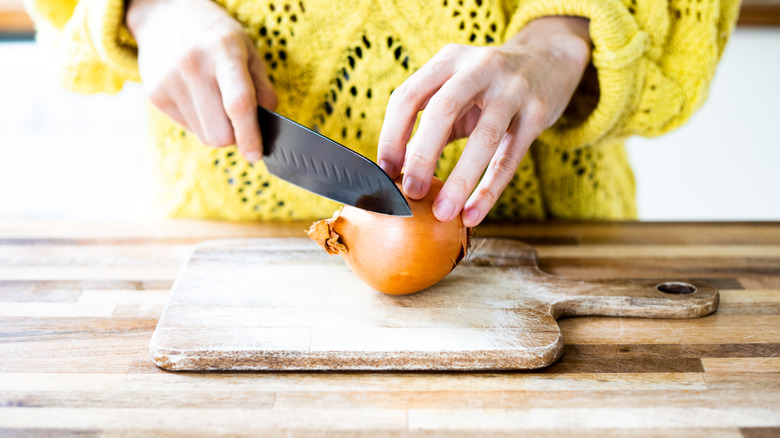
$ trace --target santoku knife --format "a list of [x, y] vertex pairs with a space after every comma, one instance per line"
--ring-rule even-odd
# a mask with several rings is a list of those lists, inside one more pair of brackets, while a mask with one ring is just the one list
[[371, 160], [352, 150], [275, 112], [258, 107], [258, 116], [263, 142], [263, 160], [270, 172], [278, 177], [306, 190], [335, 201], [377, 213], [398, 216], [412, 216], [409, 206], [401, 192], [388, 175]]

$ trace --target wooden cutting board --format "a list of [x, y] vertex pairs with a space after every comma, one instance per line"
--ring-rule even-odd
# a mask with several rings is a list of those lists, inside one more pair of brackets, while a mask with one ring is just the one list
[[369, 289], [350, 272], [340, 257], [330, 257], [309, 239], [234, 239], [203, 242], [194, 250], [174, 284], [171, 299], [156, 328], [149, 346], [156, 365], [169, 370], [493, 370], [529, 369], [547, 366], [559, 358], [564, 345], [557, 318], [592, 315], [658, 318], [692, 318], [714, 313], [718, 304], [718, 290], [700, 281], [632, 280], [579, 281], [540, 272], [534, 248], [519, 241], [504, 239], [487, 239], [445, 279], [425, 291], [406, 296], [390, 296]]

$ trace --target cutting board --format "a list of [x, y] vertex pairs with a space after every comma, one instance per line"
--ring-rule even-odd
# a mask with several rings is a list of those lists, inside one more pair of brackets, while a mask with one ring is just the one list
[[693, 318], [713, 313], [718, 306], [718, 290], [706, 283], [690, 280], [649, 279], [588, 281], [568, 279], [544, 273], [538, 268], [536, 251], [529, 245], [510, 239], [485, 239], [461, 264], [439, 283], [414, 295], [392, 296], [374, 291], [357, 279], [338, 256], [329, 256], [311, 239], [239, 239], [208, 241], [198, 245], [184, 265], [173, 287], [170, 301], [159, 321], [149, 346], [156, 365], [169, 370], [501, 370], [530, 369], [548, 366], [560, 357], [564, 345], [557, 319], [590, 315], [657, 318]]

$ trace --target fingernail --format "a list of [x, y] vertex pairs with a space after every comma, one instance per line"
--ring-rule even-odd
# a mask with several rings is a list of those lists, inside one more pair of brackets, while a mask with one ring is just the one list
[[403, 187], [404, 193], [411, 198], [416, 199], [420, 198], [422, 195], [422, 184], [420, 180], [412, 176], [408, 176], [404, 178]]
[[385, 160], [380, 160], [379, 163], [380, 168], [391, 177], [395, 177], [395, 168], [389, 161]]
[[445, 198], [436, 203], [434, 207], [434, 211], [437, 218], [444, 221], [449, 220], [451, 216], [454, 211], [455, 207], [454, 203], [448, 198]]
[[250, 151], [245, 154], [245, 158], [251, 163], [257, 162], [261, 159], [261, 155], [260, 152], [256, 151]]
[[472, 226], [477, 223], [480, 217], [480, 213], [478, 209], [476, 208], [469, 208], [465, 213], [466, 222]]

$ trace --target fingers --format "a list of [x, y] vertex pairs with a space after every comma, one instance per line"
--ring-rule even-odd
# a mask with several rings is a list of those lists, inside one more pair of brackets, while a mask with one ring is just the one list
[[464, 226], [473, 227], [479, 224], [495, 204], [503, 191], [511, 180], [534, 139], [540, 134], [542, 129], [537, 126], [534, 119], [525, 111], [519, 116], [513, 119], [496, 152], [490, 161], [487, 171], [466, 203], [462, 216]]
[[247, 66], [246, 60], [234, 59], [224, 61], [216, 70], [216, 79], [223, 98], [220, 106], [223, 106], [232, 126], [237, 146], [242, 155], [250, 162], [256, 162], [262, 158], [260, 129], [257, 117], [257, 103], [255, 87]]
[[468, 200], [462, 214], [462, 220], [465, 227], [474, 227], [481, 222], [495, 203], [512, 178], [529, 146], [522, 144], [521, 137], [519, 130], [520, 125], [519, 120], [515, 119], [501, 141], [496, 152], [492, 157], [484, 176], [478, 184]]
[[404, 164], [407, 143], [411, 135], [418, 113], [426, 104], [434, 93], [448, 80], [454, 72], [454, 62], [441, 55], [443, 51], [409, 77], [406, 81], [393, 92], [388, 103], [385, 117], [378, 141], [378, 154], [377, 161], [379, 165], [391, 178], [395, 178], [399, 175]]
[[184, 78], [189, 90], [189, 105], [193, 108], [188, 112], [195, 113], [195, 118], [189, 126], [197, 126], [196, 131], [202, 143], [217, 147], [222, 147], [234, 144], [235, 140], [231, 123], [223, 107], [221, 94], [216, 82], [213, 77], [205, 73], [193, 73], [184, 74]]
[[[482, 221], [513, 177], [532, 141], [556, 119], [550, 109], [569, 99], [561, 94], [559, 85], [568, 85], [559, 77], [561, 69], [547, 59], [547, 52], [536, 47], [480, 48], [465, 46], [451, 46], [434, 57], [437, 61], [428, 64], [408, 79], [391, 97], [380, 139], [378, 158], [381, 167], [393, 177], [404, 166], [403, 192], [410, 198], [419, 199], [426, 195], [435, 171], [437, 162], [445, 145], [456, 138], [469, 137], [461, 157], [434, 202], [433, 214], [443, 221], [454, 220], [461, 212], [464, 225], [472, 227]], [[420, 109], [424, 109], [417, 132], [408, 144], [410, 130]]]
[[403, 185], [404, 193], [412, 199], [420, 199], [427, 193], [435, 171], [437, 161], [452, 132], [452, 128], [456, 121], [464, 115], [473, 104], [476, 95], [484, 89], [483, 80], [465, 72], [454, 76], [442, 86], [436, 94], [430, 98], [423, 114], [415, 136], [407, 147], [405, 162], [405, 171]]
[[[476, 126], [469, 137], [460, 159], [445, 183], [434, 204], [433, 209], [434, 214], [440, 221], [448, 221], [456, 217], [462, 210], [468, 198], [477, 186], [483, 173], [490, 163], [496, 162], [488, 169], [488, 173], [498, 173], [497, 177], [499, 182], [506, 180], [507, 184], [519, 164], [519, 157], [511, 150], [506, 150], [508, 140], [511, 145], [511, 133], [507, 133], [512, 116], [510, 112], [505, 110], [505, 106], [495, 101], [486, 106]], [[505, 138], [503, 151], [498, 151], [501, 140]], [[489, 196], [495, 193], [488, 191], [484, 194]]]
[[173, 98], [172, 98], [166, 93], [157, 92], [155, 93], [148, 93], [150, 100], [156, 108], [168, 116], [177, 123], [189, 130], [187, 120]]
[[533, 98], [517, 100], [511, 98], [495, 98], [486, 102], [485, 107], [475, 127], [470, 133], [466, 146], [455, 168], [448, 178], [434, 203], [433, 211], [437, 219], [444, 221], [452, 220], [462, 211], [462, 223], [468, 227], [474, 227], [484, 219], [514, 175], [532, 143], [546, 127], [547, 113], [545, 106]]
[[204, 137], [201, 127], [200, 119], [192, 99], [192, 95], [181, 72], [175, 71], [168, 74], [162, 81], [152, 85], [151, 89], [148, 93], [150, 101], [161, 111], [203, 141]]
[[251, 41], [240, 26], [229, 17], [215, 19], [202, 16], [203, 21], [188, 22], [197, 34], [179, 44], [164, 39], [158, 44], [150, 44], [153, 35], [145, 39], [144, 50], [139, 52], [139, 68], [145, 84], [149, 87], [147, 94], [154, 105], [172, 119], [196, 135], [203, 144], [219, 147], [235, 144], [244, 157], [252, 163], [262, 158], [262, 147], [257, 112], [258, 101], [267, 108], [276, 108], [277, 96]]

